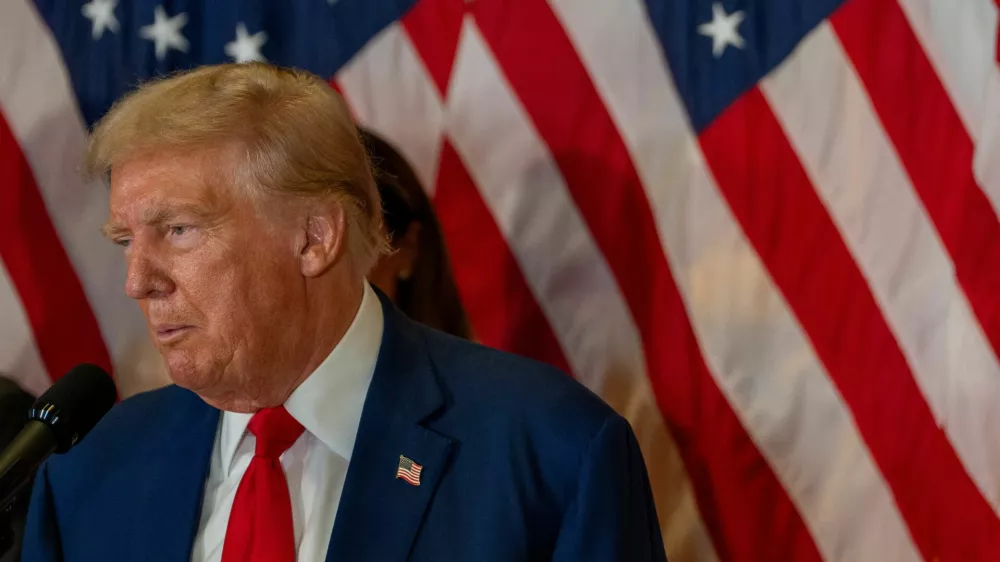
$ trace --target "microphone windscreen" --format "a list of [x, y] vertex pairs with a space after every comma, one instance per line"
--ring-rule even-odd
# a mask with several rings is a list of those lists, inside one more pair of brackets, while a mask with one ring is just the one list
[[49, 424], [55, 434], [58, 452], [65, 452], [88, 433], [114, 405], [117, 399], [117, 390], [111, 377], [103, 368], [90, 364], [81, 364], [74, 367], [56, 382], [34, 402], [31, 413], [31, 417]]

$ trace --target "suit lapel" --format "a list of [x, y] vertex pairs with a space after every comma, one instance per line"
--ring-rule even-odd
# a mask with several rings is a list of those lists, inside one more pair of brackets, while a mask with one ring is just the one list
[[[383, 338], [375, 373], [367, 396], [327, 555], [327, 562], [346, 560], [406, 560], [439, 481], [447, 466], [453, 440], [423, 426], [422, 422], [445, 405], [445, 398], [438, 383], [421, 336], [379, 292], [385, 319]], [[396, 475], [401, 455], [422, 466], [418, 485], [411, 484]]]
[[141, 549], [131, 559], [177, 562], [189, 560], [200, 517], [205, 481], [207, 477], [220, 411], [207, 405], [193, 393], [179, 388], [171, 388], [177, 394], [172, 414], [161, 427], [159, 438], [149, 440], [156, 451], [142, 456], [150, 464], [134, 471], [135, 487], [138, 492], [133, 543]]

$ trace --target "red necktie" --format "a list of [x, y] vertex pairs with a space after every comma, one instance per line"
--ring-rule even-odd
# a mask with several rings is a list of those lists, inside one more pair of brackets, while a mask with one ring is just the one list
[[305, 429], [282, 407], [259, 410], [249, 422], [249, 430], [256, 436], [256, 449], [255, 454], [238, 487], [229, 521], [223, 549], [222, 562], [295, 562], [295, 542], [290, 497], [286, 477], [279, 458], [299, 437]]

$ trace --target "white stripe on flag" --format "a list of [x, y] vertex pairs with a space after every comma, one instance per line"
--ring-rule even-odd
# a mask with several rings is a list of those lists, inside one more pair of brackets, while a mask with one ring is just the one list
[[953, 274], [953, 265], [879, 121], [863, 87], [832, 29], [825, 23], [812, 32], [786, 61], [762, 83], [762, 90], [867, 281], [913, 371], [916, 381], [934, 414], [979, 489], [997, 511], [1000, 488], [1000, 445], [994, 429], [1000, 426], [1000, 366]]
[[682, 105], [668, 73], [665, 58], [640, 0], [625, 0], [611, 4], [597, 0], [557, 0], [551, 1], [628, 145], [656, 217], [658, 230], [713, 376], [798, 507], [825, 560], [919, 560], [918, 555], [885, 483], [841, 398], [822, 367], [801, 328], [739, 227], [709, 174]]
[[146, 335], [145, 324], [137, 307], [124, 294], [124, 266], [119, 250], [102, 238], [98, 229], [107, 216], [107, 190], [101, 183], [85, 185], [79, 173], [85, 139], [85, 129], [57, 46], [46, 25], [26, 0], [12, 0], [4, 3], [0, 31], [0, 106], [32, 170], [59, 237], [77, 273], [99, 324], [116, 369], [125, 375], [117, 378], [123, 395], [163, 382], [162, 367]]
[[9, 277], [2, 261], [0, 261], [0, 324], [0, 376], [14, 380], [26, 391], [36, 396], [40, 395], [50, 384], [49, 376], [35, 344], [31, 327], [18, 295]]
[[523, 270], [527, 282], [563, 346], [575, 375], [586, 385], [603, 396], [634, 424], [657, 489], [668, 489], [658, 483], [666, 483], [672, 495], [656, 497], [662, 520], [668, 515], [673, 525], [664, 525], [665, 540], [678, 542], [667, 550], [691, 552], [704, 560], [714, 560], [711, 545], [699, 517], [692, 489], [675, 444], [667, 432], [650, 387], [639, 334], [607, 264], [591, 236], [550, 153], [509, 87], [475, 24], [466, 19], [449, 90], [446, 111], [447, 132]]
[[395, 21], [375, 37], [345, 66], [337, 73], [337, 82], [361, 124], [391, 141], [414, 169], [425, 190], [433, 197], [441, 144], [443, 114], [440, 97], [402, 25]]

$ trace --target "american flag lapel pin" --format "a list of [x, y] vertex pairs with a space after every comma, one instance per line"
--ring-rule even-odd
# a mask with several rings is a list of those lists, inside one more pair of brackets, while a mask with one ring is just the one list
[[400, 455], [396, 476], [396, 478], [401, 478], [411, 485], [418, 486], [420, 485], [420, 477], [423, 467], [406, 456]]

